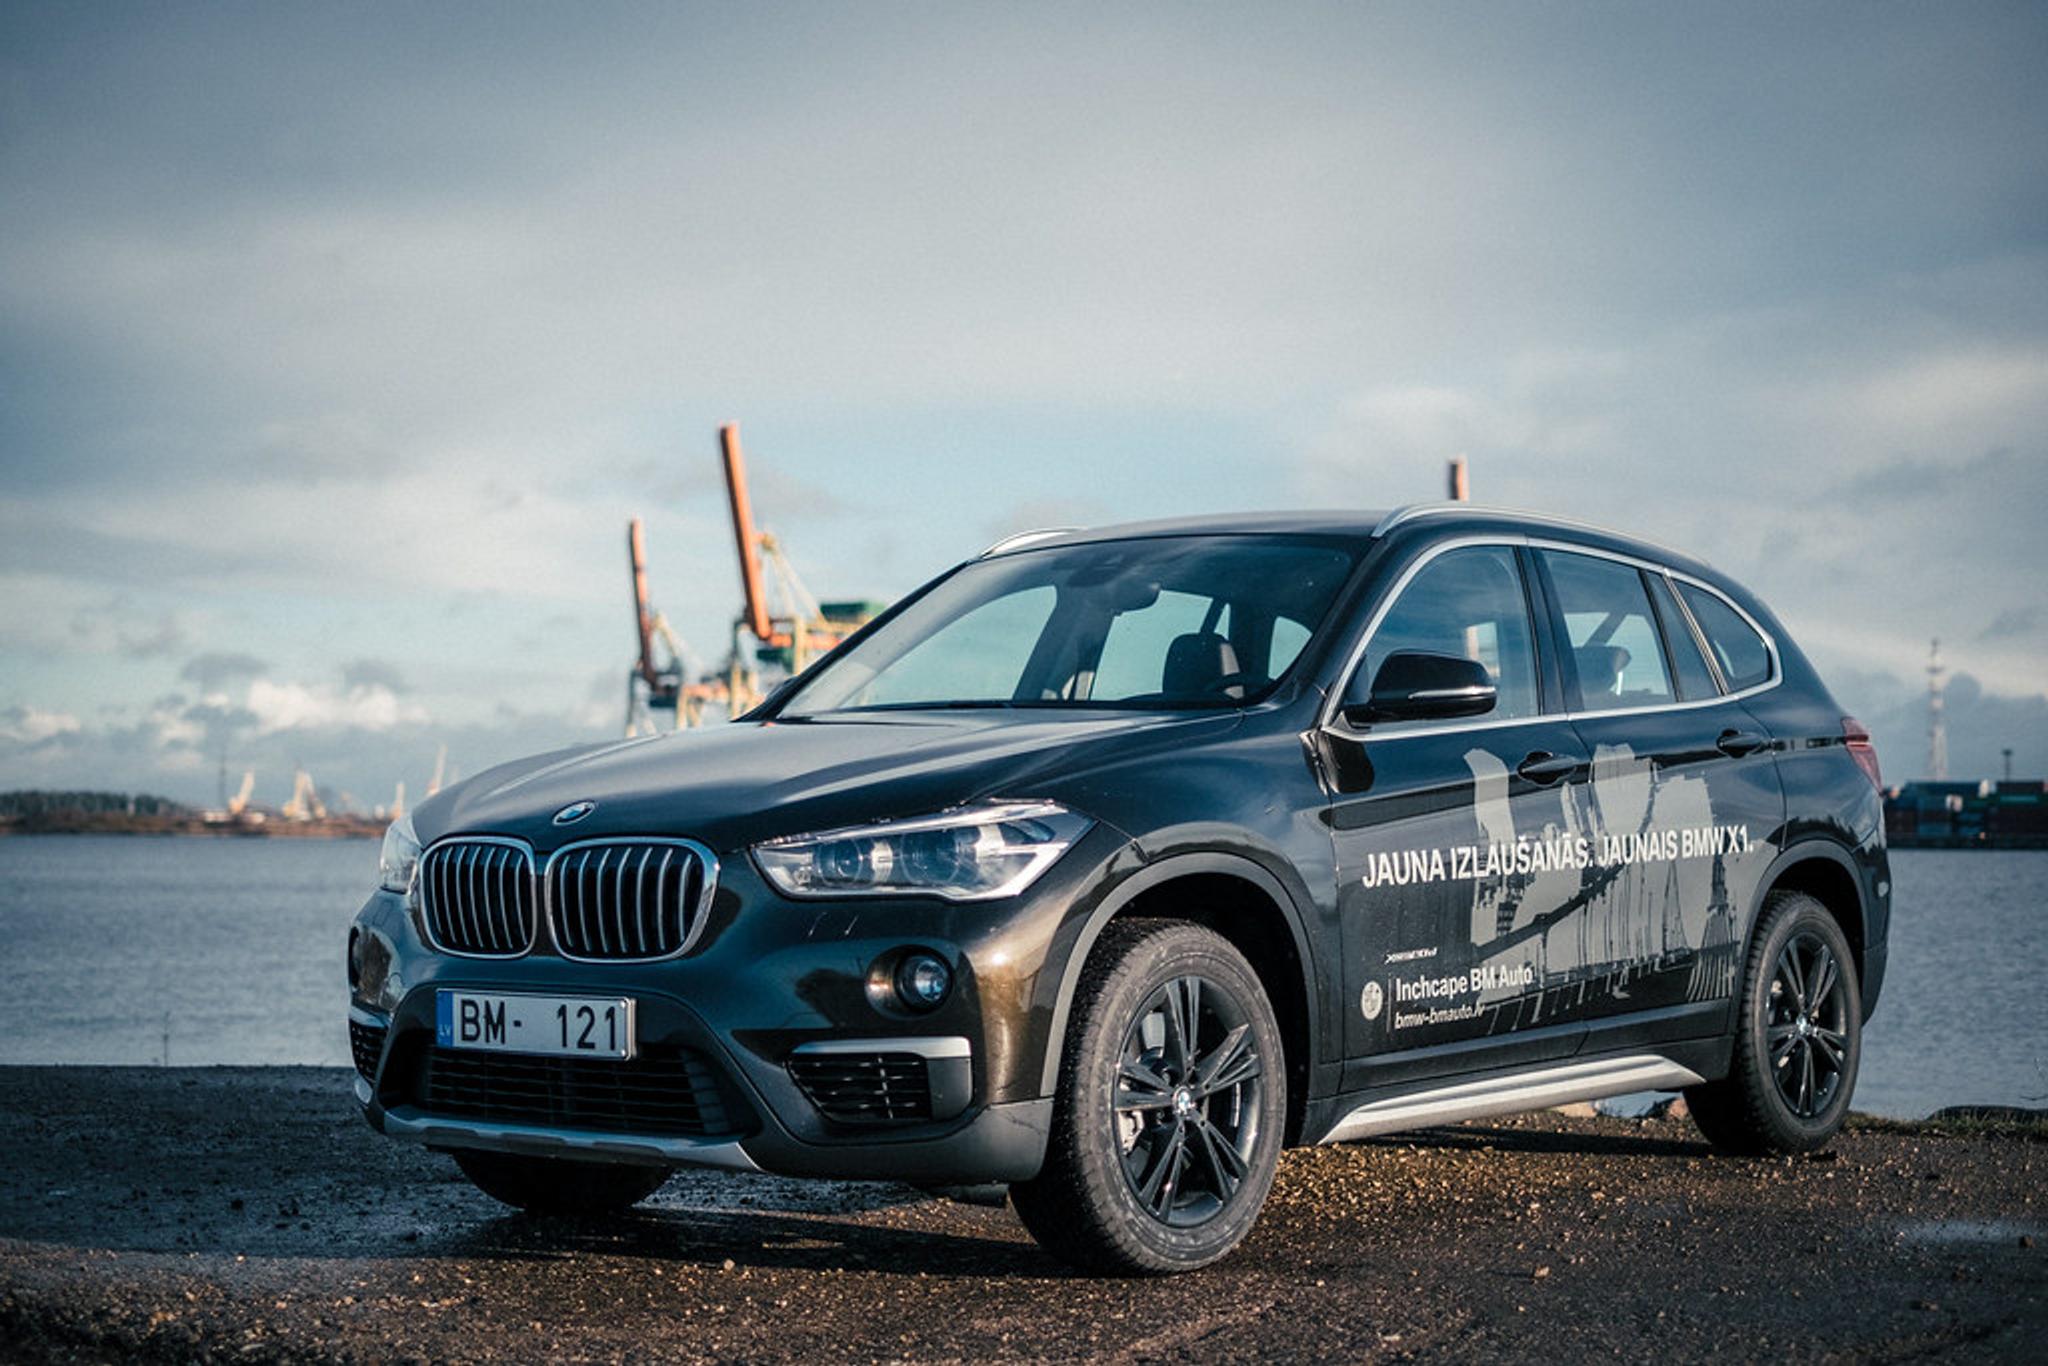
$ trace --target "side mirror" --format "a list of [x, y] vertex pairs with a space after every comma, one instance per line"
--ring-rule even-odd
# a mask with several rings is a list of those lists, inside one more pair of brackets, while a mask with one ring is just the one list
[[1458, 718], [1483, 714], [1494, 709], [1498, 696], [1489, 671], [1477, 661], [1457, 656], [1420, 652], [1399, 652], [1388, 657], [1380, 666], [1365, 697], [1347, 696], [1341, 711], [1346, 721], [1360, 725], [1378, 722]]

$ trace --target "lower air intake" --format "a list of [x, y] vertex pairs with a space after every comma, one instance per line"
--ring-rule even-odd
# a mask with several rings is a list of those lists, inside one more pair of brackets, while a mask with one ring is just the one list
[[423, 1049], [410, 1100], [428, 1115], [602, 1133], [665, 1137], [725, 1136], [740, 1131], [742, 1112], [728, 1101], [714, 1070], [699, 1052], [681, 1048], [653, 1049], [631, 1061], [606, 1061], [540, 1057], [428, 1047]]
[[933, 1117], [932, 1091], [926, 1058], [912, 1053], [824, 1053], [793, 1057], [788, 1064], [789, 1074], [813, 1105], [828, 1118], [843, 1123], [882, 1123], [927, 1120]]
[[350, 1018], [348, 1024], [352, 1057], [356, 1070], [365, 1080], [374, 1082], [384, 1043], [387, 1027], [367, 1024]]

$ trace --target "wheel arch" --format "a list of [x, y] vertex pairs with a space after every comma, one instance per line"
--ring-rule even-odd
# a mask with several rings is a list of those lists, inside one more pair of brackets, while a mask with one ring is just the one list
[[1760, 882], [1760, 893], [1750, 921], [1749, 936], [1753, 939], [1761, 918], [1762, 908], [1772, 894], [1782, 891], [1803, 892], [1821, 903], [1837, 921], [1850, 944], [1860, 983], [1863, 977], [1866, 955], [1866, 913], [1861, 878], [1853, 856], [1832, 841], [1810, 840], [1789, 847], [1776, 858]]
[[1041, 1083], [1041, 1094], [1051, 1094], [1056, 1087], [1073, 1005], [1084, 966], [1108, 924], [1122, 916], [1143, 916], [1197, 923], [1216, 932], [1246, 957], [1265, 988], [1281, 1027], [1288, 1072], [1287, 1142], [1292, 1145], [1300, 1131], [1321, 1027], [1315, 1008], [1314, 961], [1297, 905], [1277, 877], [1254, 861], [1224, 852], [1188, 852], [1163, 858], [1132, 875], [1090, 913], [1066, 960], [1053, 1012]]

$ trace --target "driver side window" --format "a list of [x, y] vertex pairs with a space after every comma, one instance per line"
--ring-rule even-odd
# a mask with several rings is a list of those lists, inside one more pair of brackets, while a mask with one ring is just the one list
[[1352, 689], [1367, 687], [1389, 655], [1410, 651], [1457, 656], [1477, 661], [1487, 669], [1497, 690], [1497, 703], [1484, 719], [1529, 717], [1538, 714], [1537, 674], [1527, 602], [1514, 550], [1505, 546], [1471, 546], [1448, 551], [1429, 561], [1406, 586], [1373, 633]]

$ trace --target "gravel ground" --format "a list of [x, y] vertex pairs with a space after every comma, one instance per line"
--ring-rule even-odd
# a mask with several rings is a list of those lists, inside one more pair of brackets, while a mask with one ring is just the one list
[[1009, 1211], [933, 1199], [906, 1188], [683, 1172], [642, 1213], [611, 1223], [513, 1217], [466, 1186], [449, 1159], [374, 1136], [353, 1112], [343, 1070], [16, 1068], [0, 1070], [0, 1358], [12, 1361], [868, 1359], [935, 1361], [1001, 1358], [1467, 1360], [1786, 1358], [2043, 1360], [2048, 1357], [2048, 1148], [2039, 1135], [1860, 1125], [1821, 1156], [1791, 1162], [1712, 1157], [1686, 1121], [1533, 1116], [1288, 1155], [1262, 1222], [1238, 1254], [1204, 1273], [1161, 1281], [1083, 1280], [1037, 1252]]

